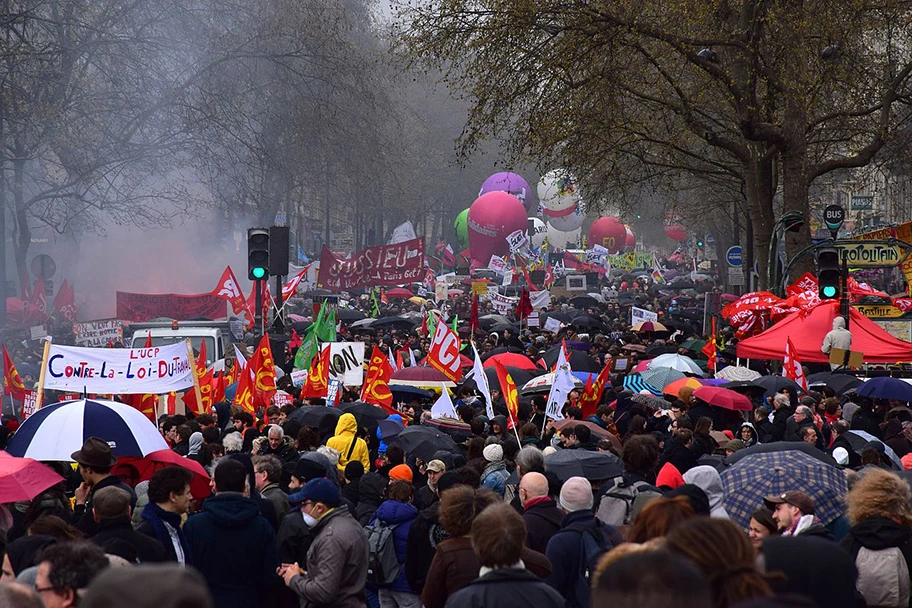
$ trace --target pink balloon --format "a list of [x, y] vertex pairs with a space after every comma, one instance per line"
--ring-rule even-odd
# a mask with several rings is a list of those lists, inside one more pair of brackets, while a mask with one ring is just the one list
[[626, 233], [625, 250], [629, 251], [633, 251], [635, 249], [636, 241], [636, 233], [629, 225], [625, 225]]
[[501, 191], [491, 191], [480, 196], [471, 205], [467, 219], [470, 250], [472, 258], [485, 268], [488, 264], [492, 255], [503, 255], [509, 253], [509, 246], [505, 237], [518, 230], [525, 231], [529, 228], [525, 206], [514, 195]]
[[604, 217], [595, 221], [590, 228], [589, 233], [589, 246], [600, 245], [606, 248], [610, 253], [615, 254], [621, 251], [626, 246], [627, 234], [625, 226], [618, 218], [612, 217]]

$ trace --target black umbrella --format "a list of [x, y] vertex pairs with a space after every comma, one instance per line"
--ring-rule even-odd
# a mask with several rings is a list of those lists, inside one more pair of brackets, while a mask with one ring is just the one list
[[316, 297], [333, 295], [333, 292], [323, 289], [316, 289], [309, 291], [303, 292], [300, 296], [304, 298], [312, 298]]
[[369, 429], [375, 429], [378, 425], [378, 421], [389, 417], [389, 414], [378, 406], [372, 404], [361, 402], [350, 402], [352, 403], [342, 405], [339, 409], [344, 413], [351, 413], [355, 418], [360, 427], [365, 427]]
[[505, 324], [501, 323], [490, 327], [487, 331], [489, 332], [498, 333], [502, 332], [508, 329], [515, 333], [519, 333], [519, 328], [518, 324]]
[[798, 393], [804, 393], [803, 389], [793, 380], [777, 375], [767, 375], [756, 379], [752, 382], [763, 387], [767, 393], [773, 394], [777, 393], [786, 388], [792, 389]]
[[398, 401], [410, 401], [415, 398], [422, 399], [430, 399], [433, 395], [431, 392], [417, 387], [402, 385], [390, 385], [389, 388], [394, 397]]
[[562, 323], [569, 324], [572, 318], [569, 314], [557, 312], [549, 312], [545, 314], [544, 319], [545, 320], [552, 318], [557, 320]]
[[323, 417], [329, 414], [335, 416], [336, 418], [340, 417], [343, 412], [339, 408], [323, 406], [302, 406], [290, 414], [289, 419], [298, 421], [302, 425], [317, 428]]
[[569, 303], [573, 304], [575, 307], [580, 308], [597, 307], [600, 303], [597, 299], [589, 295], [580, 295], [570, 298]]
[[406, 428], [398, 434], [396, 438], [408, 456], [413, 456], [427, 462], [433, 459], [435, 453], [440, 450], [450, 451], [455, 454], [461, 453], [453, 438], [449, 435], [436, 429], [422, 425], [414, 425]]
[[845, 374], [828, 372], [821, 372], [809, 375], [807, 379], [809, 387], [817, 385], [826, 385], [839, 395], [842, 395], [851, 390], [863, 384], [863, 381], [857, 377], [849, 374]]
[[359, 310], [346, 308], [341, 308], [336, 311], [336, 318], [341, 321], [356, 321], [361, 320], [366, 318], [365, 314]]
[[[539, 374], [526, 370], [511, 366], [504, 366], [516, 385], [517, 389], [521, 389], [524, 384]], [[502, 390], [499, 379], [497, 375], [496, 367], [485, 367], [485, 374], [488, 380], [488, 383], [491, 390]]]
[[371, 325], [372, 328], [387, 327], [391, 327], [398, 326], [406, 329], [410, 329], [417, 325], [412, 319], [407, 318], [400, 316], [394, 316], [390, 317], [385, 317], [375, 320]]
[[[491, 350], [485, 353], [480, 355], [482, 362], [484, 362], [491, 357], [499, 354], [510, 353], [523, 353], [522, 349], [515, 347], [499, 347]], [[471, 350], [469, 353], [464, 353], [470, 358], [472, 358]]]
[[580, 449], [562, 449], [545, 457], [544, 463], [546, 471], [554, 473], [561, 481], [565, 481], [572, 477], [579, 476], [593, 481], [609, 479], [620, 476], [623, 472], [623, 464], [620, 458], [609, 452], [599, 452]]
[[[583, 352], [571, 349], [569, 351], [569, 363], [573, 372], [585, 372], [598, 373], [602, 369], [598, 362], [593, 359]], [[553, 368], [556, 363], [562, 346], [558, 345], [549, 349], [542, 357], [548, 369]]]
[[752, 396], [759, 396], [766, 392], [766, 388], [757, 384], [753, 381], [731, 381], [718, 385], [722, 388], [724, 388]]

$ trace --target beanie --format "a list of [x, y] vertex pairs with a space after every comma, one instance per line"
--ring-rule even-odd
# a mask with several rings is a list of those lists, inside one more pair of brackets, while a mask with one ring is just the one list
[[483, 450], [483, 455], [486, 460], [490, 462], [495, 462], [503, 460], [503, 447], [499, 444], [492, 444], [487, 446]]
[[389, 478], [392, 480], [401, 480], [408, 481], [410, 484], [413, 480], [413, 474], [411, 468], [405, 464], [400, 464], [389, 470]]
[[562, 486], [559, 497], [559, 505], [564, 511], [569, 512], [581, 511], [591, 509], [594, 503], [594, 499], [590, 482], [586, 478], [580, 477], [571, 477]]

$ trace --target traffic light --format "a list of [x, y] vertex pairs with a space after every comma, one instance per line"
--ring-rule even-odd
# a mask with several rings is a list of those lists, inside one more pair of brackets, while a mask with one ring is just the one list
[[705, 247], [704, 246], [704, 240], [698, 238], [696, 242], [696, 246], [699, 248]]
[[818, 251], [817, 256], [817, 264], [819, 297], [822, 299], [838, 299], [841, 294], [841, 284], [842, 272], [840, 264], [839, 251], [837, 248], [823, 248]]
[[266, 279], [269, 275], [269, 230], [260, 228], [250, 228], [248, 231], [248, 278], [251, 280]]

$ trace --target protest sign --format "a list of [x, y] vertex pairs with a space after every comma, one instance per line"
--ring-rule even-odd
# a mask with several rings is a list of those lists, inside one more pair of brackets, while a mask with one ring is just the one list
[[477, 295], [483, 295], [487, 294], [489, 290], [487, 281], [471, 281], [471, 288], [472, 294]]
[[492, 293], [488, 295], [493, 307], [500, 314], [507, 314], [515, 309], [519, 298], [510, 297], [499, 294]]
[[631, 325], [641, 322], [658, 322], [658, 317], [657, 313], [637, 307], [632, 307], [631, 312]]
[[330, 373], [330, 378], [340, 380], [344, 386], [360, 386], [363, 382], [364, 342], [332, 342], [323, 345], [323, 350], [330, 349], [329, 363]]
[[327, 246], [323, 247], [318, 278], [318, 287], [333, 290], [348, 290], [364, 286], [394, 285], [413, 282], [420, 282], [424, 275], [424, 238], [418, 238], [394, 244], [366, 248], [346, 259], [339, 259]]
[[299, 388], [303, 386], [307, 378], [308, 370], [292, 370], [291, 374], [292, 385]]
[[530, 301], [534, 309], [539, 309], [547, 307], [551, 304], [551, 292], [544, 290], [540, 291], [530, 291]]
[[509, 264], [501, 257], [496, 255], [492, 255], [489, 263], [488, 268], [492, 270], [499, 275], [503, 275], [507, 272], [509, 268]]
[[528, 243], [528, 237], [524, 231], [518, 230], [509, 234], [506, 238], [506, 240], [509, 246], [511, 253], [515, 253]]
[[21, 411], [21, 417], [23, 421], [35, 412], [37, 404], [37, 391], [26, 391]]
[[117, 291], [116, 296], [116, 314], [119, 319], [126, 321], [141, 322], [163, 317], [179, 320], [186, 320], [202, 317], [210, 319], [222, 319], [227, 316], [225, 302], [222, 298], [210, 293], [189, 295], [168, 293], [164, 294], [147, 294], [123, 292]]
[[76, 344], [80, 346], [90, 347], [103, 346], [120, 341], [123, 337], [123, 325], [121, 321], [116, 319], [108, 319], [77, 323], [72, 326]]
[[187, 389], [194, 386], [194, 370], [195, 362], [190, 359], [191, 353], [185, 341], [170, 345], [136, 349], [90, 348], [50, 345], [47, 356], [42, 363], [45, 389], [103, 394], [160, 394]]
[[448, 284], [444, 281], [438, 280], [435, 284], [435, 300], [439, 302], [446, 301], [448, 298]]
[[527, 323], [528, 327], [540, 327], [540, 313], [536, 311], [533, 312], [527, 317]]
[[40, 340], [48, 335], [46, 325], [38, 325], [30, 328], [30, 340]]
[[558, 333], [561, 328], [561, 324], [559, 320], [554, 318], [548, 318], [545, 322], [543, 330], [553, 333]]
[[507, 270], [503, 276], [502, 286], [506, 287], [512, 284], [513, 280], [513, 274], [514, 274], [512, 270]]

